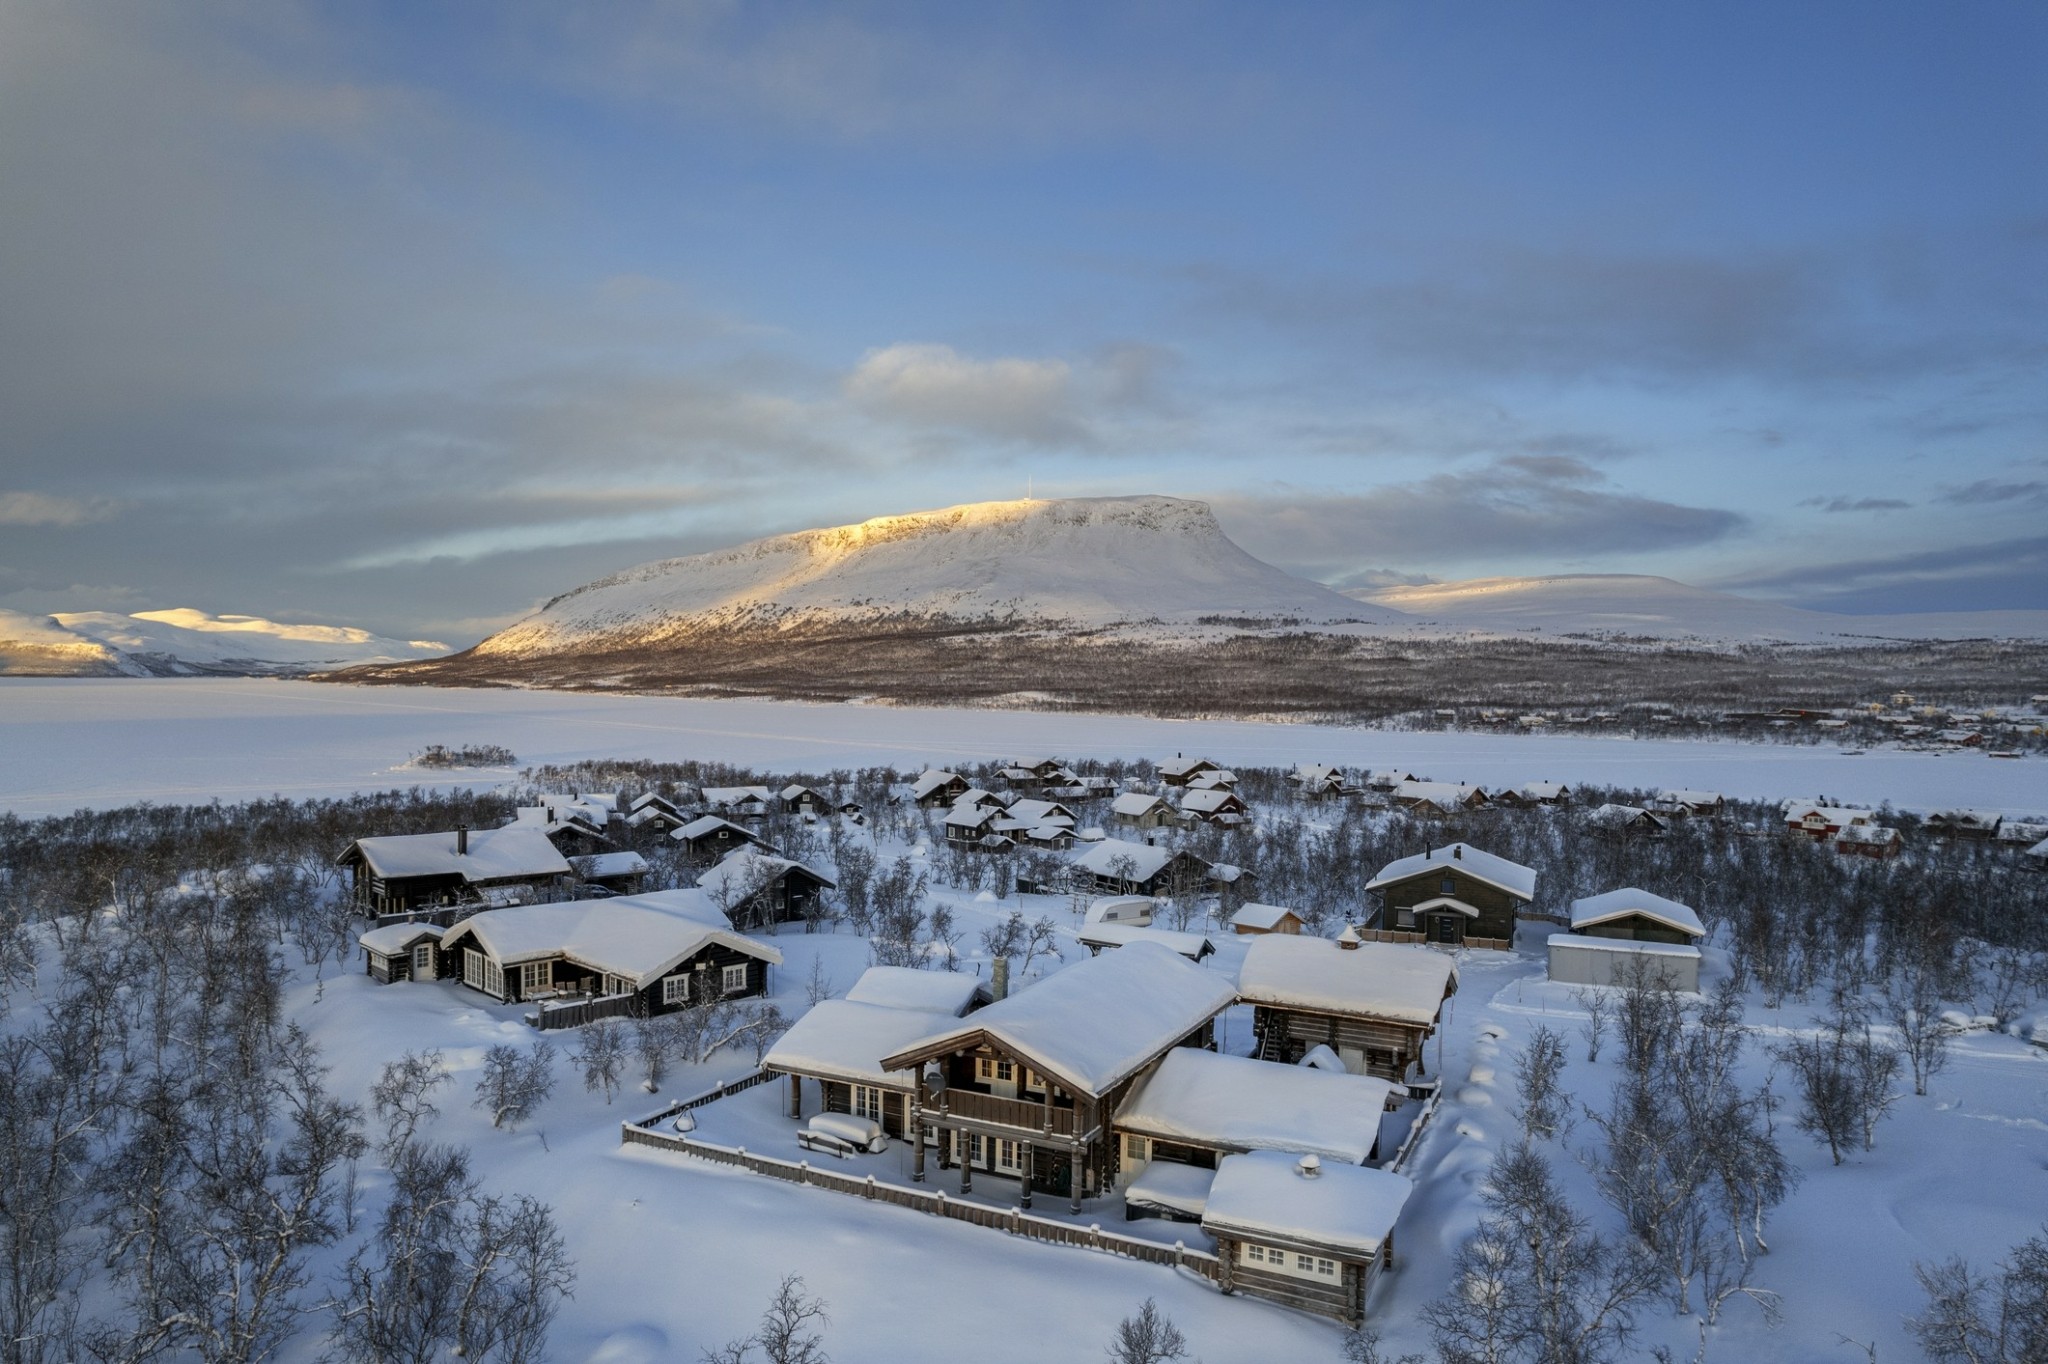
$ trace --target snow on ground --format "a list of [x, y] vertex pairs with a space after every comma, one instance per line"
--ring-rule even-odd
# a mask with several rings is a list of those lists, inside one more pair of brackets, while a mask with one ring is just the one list
[[1049, 751], [1068, 758], [1202, 754], [1227, 765], [1396, 767], [1489, 786], [1538, 780], [1713, 789], [1735, 797], [1778, 798], [1819, 792], [1844, 803], [2001, 808], [2011, 815], [2048, 811], [2048, 764], [2039, 759], [1994, 760], [1973, 752], [1940, 753], [1881, 750], [1850, 756], [1831, 748], [1728, 741], [1380, 730], [1349, 727], [985, 710], [956, 710], [515, 691], [344, 686], [269, 679], [22, 679], [0, 680], [0, 809], [27, 815], [136, 802], [235, 801], [272, 795], [313, 796], [417, 784], [489, 786], [511, 780], [511, 773], [426, 774], [402, 764], [429, 744], [503, 743], [525, 764], [617, 757], [720, 760], [783, 772], [890, 764], [904, 769]]

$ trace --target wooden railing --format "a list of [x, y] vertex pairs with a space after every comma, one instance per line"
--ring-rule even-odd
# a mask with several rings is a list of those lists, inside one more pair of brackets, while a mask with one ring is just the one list
[[728, 1081], [668, 1105], [655, 1113], [625, 1124], [626, 1130], [649, 1129], [684, 1112], [690, 1111], [754, 1087], [777, 1077], [767, 1070], [758, 1070], [733, 1080]]
[[526, 1015], [526, 1022], [543, 1031], [580, 1026], [599, 1019], [626, 1016], [636, 1012], [639, 997], [633, 992], [566, 1002], [540, 1001], [536, 1013]]
[[1432, 942], [1422, 932], [1368, 928], [1355, 928], [1360, 940], [1367, 942], [1449, 947], [1461, 946], [1474, 949], [1511, 951], [1515, 948], [1512, 939], [1468, 936], [1457, 943]]
[[938, 1092], [926, 1105], [926, 1111], [942, 1121], [950, 1116], [1005, 1126], [1032, 1132], [1068, 1137], [1076, 1134], [1074, 1110], [1053, 1107], [1037, 1102], [1007, 1098], [964, 1089], [948, 1089]]
[[1148, 1263], [1186, 1269], [1210, 1281], [1221, 1283], [1222, 1266], [1216, 1254], [1178, 1242], [1168, 1245], [1101, 1229], [1100, 1223], [1083, 1226], [1038, 1216], [1014, 1206], [1007, 1209], [950, 1197], [941, 1190], [910, 1187], [875, 1178], [816, 1168], [806, 1161], [790, 1162], [628, 1122], [622, 1125], [622, 1144], [647, 1146], [739, 1168], [774, 1179], [902, 1207], [1045, 1242], [1105, 1252]]
[[1399, 1149], [1383, 1168], [1399, 1173], [1414, 1154], [1420, 1139], [1438, 1110], [1442, 1097], [1442, 1088], [1440, 1082], [1430, 1093], [1424, 1104], [1423, 1110], [1412, 1123]]

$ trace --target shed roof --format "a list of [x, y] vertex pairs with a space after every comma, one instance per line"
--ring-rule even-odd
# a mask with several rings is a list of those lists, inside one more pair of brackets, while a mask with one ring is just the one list
[[1370, 890], [1397, 883], [1421, 874], [1448, 870], [1461, 872], [1526, 902], [1533, 900], [1537, 874], [1533, 869], [1463, 843], [1456, 843], [1388, 863], [1365, 887]]
[[1220, 1054], [1193, 1048], [1176, 1048], [1134, 1088], [1115, 1115], [1118, 1127], [1169, 1141], [1231, 1151], [1276, 1150], [1362, 1165], [1372, 1154], [1393, 1085], [1384, 1079]]
[[1634, 887], [1624, 887], [1597, 895], [1576, 900], [1571, 904], [1570, 925], [1575, 931], [1634, 915], [1640, 915], [1696, 937], [1705, 937], [1705, 929], [1694, 910], [1683, 904]]
[[1450, 956], [1424, 947], [1369, 942], [1348, 950], [1324, 938], [1273, 934], [1252, 938], [1239, 977], [1238, 995], [1247, 1002], [1339, 1015], [1390, 1019], [1425, 1026], [1435, 1021], [1445, 997], [1456, 990], [1457, 972]]
[[1297, 1157], [1277, 1151], [1256, 1151], [1225, 1157], [1219, 1164], [1209, 1192], [1201, 1226], [1212, 1234], [1331, 1250], [1351, 1260], [1369, 1260], [1376, 1255], [1395, 1225], [1413, 1187], [1406, 1177], [1389, 1171], [1354, 1165], [1325, 1165], [1315, 1179], [1301, 1175]]

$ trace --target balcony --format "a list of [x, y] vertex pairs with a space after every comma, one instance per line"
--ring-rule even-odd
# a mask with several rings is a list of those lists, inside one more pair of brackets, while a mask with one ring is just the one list
[[950, 1117], [1016, 1129], [1020, 1132], [1070, 1138], [1075, 1135], [1075, 1111], [1067, 1108], [1049, 1107], [1039, 1102], [1007, 1098], [964, 1089], [950, 1088], [929, 1096], [925, 1111], [941, 1122]]

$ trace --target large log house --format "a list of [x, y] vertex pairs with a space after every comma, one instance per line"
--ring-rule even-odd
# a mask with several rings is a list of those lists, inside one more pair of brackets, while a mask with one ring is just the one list
[[1238, 999], [1253, 1006], [1259, 1058], [1293, 1064], [1318, 1045], [1329, 1046], [1350, 1073], [1375, 1075], [1398, 1083], [1408, 1078], [1410, 1067], [1423, 1068], [1423, 1045], [1436, 1029], [1444, 1002], [1457, 988], [1456, 968], [1448, 956], [1426, 947], [1359, 943], [1354, 933], [1336, 943], [1318, 937], [1271, 934], [1253, 938], [1239, 974]]

